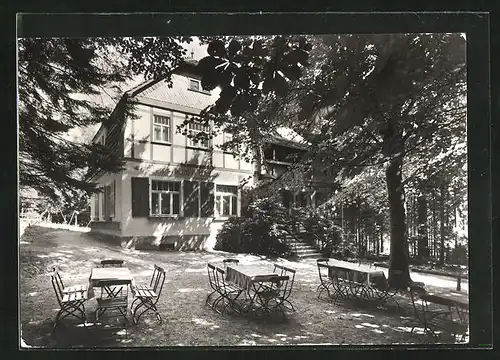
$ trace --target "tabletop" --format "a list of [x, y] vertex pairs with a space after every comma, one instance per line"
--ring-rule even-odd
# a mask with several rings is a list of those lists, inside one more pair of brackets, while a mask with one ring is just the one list
[[124, 284], [131, 283], [133, 279], [130, 269], [125, 267], [107, 267], [103, 268], [93, 268], [89, 279], [92, 285], [98, 287], [100, 283], [108, 283], [112, 282], [118, 284]]
[[236, 266], [227, 266], [226, 273], [226, 280], [234, 283], [245, 289], [250, 290], [253, 283], [260, 282], [264, 282], [268, 281], [272, 277], [278, 276], [278, 274], [272, 272], [271, 270], [263, 269], [259, 267], [248, 265], [238, 265]]

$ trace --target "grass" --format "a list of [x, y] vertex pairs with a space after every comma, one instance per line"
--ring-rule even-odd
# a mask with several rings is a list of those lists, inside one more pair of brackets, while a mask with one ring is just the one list
[[[20, 247], [20, 272], [21, 328], [23, 341], [29, 346], [54, 348], [81, 347], [156, 347], [186, 345], [201, 346], [335, 344], [404, 344], [427, 343], [431, 340], [417, 330], [410, 336], [412, 318], [385, 309], [359, 308], [352, 304], [336, 305], [317, 298], [315, 291], [318, 284], [315, 262], [286, 262], [288, 266], [298, 269], [292, 299], [297, 311], [287, 316], [285, 321], [249, 318], [229, 314], [222, 316], [205, 305], [205, 298], [209, 291], [206, 266], [207, 262], [220, 262], [230, 254], [199, 252], [167, 252], [127, 250], [111, 245], [100, 243], [88, 234], [65, 230], [36, 227], [27, 227], [23, 235]], [[105, 314], [103, 321], [110, 324], [110, 328], [92, 326], [85, 328], [68, 318], [53, 336], [51, 330], [58, 306], [50, 281], [50, 269], [56, 265], [60, 267], [63, 280], [68, 284], [86, 283], [91, 269], [103, 258], [119, 258], [124, 260], [138, 283], [146, 283], [152, 272], [153, 264], [157, 263], [165, 269], [167, 274], [163, 292], [157, 306], [164, 320], [160, 324], [153, 315], [144, 315], [138, 325], [124, 325], [117, 315]], [[264, 269], [272, 269], [272, 261], [261, 257], [239, 254], [240, 264], [257, 264]], [[86, 305], [89, 322], [92, 322], [96, 299], [90, 299]]]

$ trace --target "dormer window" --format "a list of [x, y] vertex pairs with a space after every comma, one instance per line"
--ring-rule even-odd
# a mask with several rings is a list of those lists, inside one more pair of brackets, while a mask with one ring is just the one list
[[200, 87], [201, 87], [199, 80], [189, 79], [189, 89], [192, 90], [196, 91], [200, 91]]
[[190, 78], [189, 81], [188, 89], [193, 91], [200, 92], [206, 94], [210, 94], [210, 91], [203, 90], [201, 84], [200, 80]]

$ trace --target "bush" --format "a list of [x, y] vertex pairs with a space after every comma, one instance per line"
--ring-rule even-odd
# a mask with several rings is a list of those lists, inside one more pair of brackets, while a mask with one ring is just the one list
[[247, 218], [240, 217], [232, 218], [226, 221], [216, 236], [216, 244], [214, 249], [236, 253], [243, 253], [256, 254], [270, 256], [282, 256], [286, 257], [292, 255], [285, 241], [283, 225], [286, 220], [286, 209], [276, 201], [267, 198], [257, 200], [248, 205], [248, 209]]
[[[321, 251], [324, 256], [345, 259], [353, 257], [357, 255], [355, 244], [342, 234], [342, 228], [336, 224], [334, 210], [330, 208], [321, 207], [314, 209], [309, 209], [306, 211], [298, 212], [299, 220], [303, 223], [306, 230], [310, 233], [312, 233], [321, 240]], [[317, 242], [314, 238], [310, 240]]]

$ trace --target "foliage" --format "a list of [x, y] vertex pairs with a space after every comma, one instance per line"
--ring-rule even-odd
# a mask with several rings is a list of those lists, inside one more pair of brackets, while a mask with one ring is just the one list
[[[86, 171], [93, 170], [118, 171], [122, 164], [119, 154], [107, 146], [77, 142], [66, 135], [69, 130], [78, 127], [86, 127], [93, 124], [106, 123], [111, 113], [112, 107], [102, 103], [97, 96], [103, 93], [121, 92], [120, 88], [133, 74], [144, 73], [149, 76], [168, 76], [170, 70], [181, 62], [185, 51], [179, 43], [188, 39], [160, 38], [135, 39], [131, 38], [93, 38], [77, 39], [57, 38], [45, 39], [25, 38], [19, 40], [18, 55], [19, 83], [19, 147], [20, 179], [21, 185], [30, 187], [56, 201], [60, 198], [70, 198], [78, 195], [75, 191], [82, 190], [90, 193], [95, 190], [94, 185], [87, 182], [85, 178]], [[147, 71], [147, 66], [152, 60], [161, 65], [162, 71]], [[131, 107], [122, 106], [123, 113], [131, 114]], [[116, 103], [117, 99], [110, 95], [112, 102]]]
[[286, 209], [278, 203], [270, 199], [258, 199], [249, 205], [247, 217], [241, 217], [231, 218], [225, 222], [222, 228], [218, 233], [216, 237], [216, 244], [214, 249], [236, 253], [245, 253], [272, 256], [281, 256], [285, 257], [290, 256], [290, 251], [285, 242], [283, 226], [286, 220]]
[[[390, 283], [395, 284], [392, 274], [396, 270], [402, 274], [402, 283], [409, 280], [405, 226], [404, 193], [405, 180], [403, 173], [416, 177], [407, 167], [404, 160], [416, 158], [415, 163], [423, 164], [449, 150], [453, 143], [463, 139], [465, 114], [466, 71], [465, 60], [465, 41], [460, 34], [399, 34], [395, 35], [344, 35], [325, 37], [326, 54], [316, 75], [305, 80], [306, 94], [301, 97], [299, 119], [311, 125], [309, 130], [302, 128], [311, 144], [310, 159], [336, 159], [333, 163], [341, 181], [362, 173], [368, 167], [384, 164], [391, 234], [391, 250]], [[223, 91], [218, 103], [209, 110], [213, 113], [224, 114], [230, 110], [233, 117], [240, 115], [247, 109], [257, 110], [248, 97], [249, 82], [234, 81], [238, 72], [247, 72], [245, 64], [255, 64], [237, 56], [242, 45], [236, 40], [212, 40], [210, 54], [201, 65], [210, 86], [222, 85]], [[279, 76], [273, 92], [279, 97], [284, 97], [289, 86], [285, 89]], [[273, 50], [273, 44], [283, 42], [279, 36], [267, 44], [267, 53]], [[257, 68], [261, 80], [267, 76], [266, 67]], [[293, 72], [289, 80], [299, 80], [303, 72]], [[259, 53], [262, 43], [251, 40], [248, 44], [258, 44]], [[277, 56], [275, 69], [279, 68], [281, 57]], [[310, 47], [301, 49], [306, 55]], [[247, 45], [247, 52], [254, 46]], [[262, 86], [263, 91], [270, 89]]]

